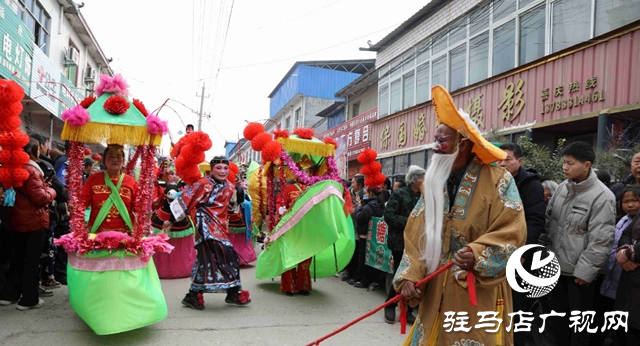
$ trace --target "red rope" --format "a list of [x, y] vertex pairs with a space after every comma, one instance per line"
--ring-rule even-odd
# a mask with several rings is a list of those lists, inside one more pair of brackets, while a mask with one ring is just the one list
[[[306, 345], [307, 346], [319, 345], [323, 341], [345, 330], [351, 326], [368, 317], [374, 314], [378, 311], [391, 304], [396, 303], [404, 298], [400, 293], [392, 299], [379, 306], [349, 323], [329, 334]], [[435, 272], [431, 274], [422, 280], [415, 284], [416, 288], [424, 284], [443, 272], [449, 269], [453, 264], [453, 262], [451, 262], [446, 265], [440, 268]]]
[[[397, 302], [404, 298], [401, 294], [397, 294], [394, 298], [388, 301], [356, 319], [331, 333], [306, 345], [309, 346], [319, 345], [323, 341], [343, 331], [362, 320], [372, 315], [389, 305]], [[450, 268], [454, 264], [452, 261], [448, 263], [414, 285], [417, 288], [423, 285], [432, 279]], [[401, 314], [399, 318], [401, 325], [401, 332], [403, 335], [406, 331], [406, 315], [405, 302], [401, 302]], [[474, 306], [478, 303], [473, 304], [476, 296], [475, 287], [475, 282], [468, 287], [470, 299]], [[473, 275], [470, 270], [467, 275]], [[470, 247], [467, 251], [472, 251]]]

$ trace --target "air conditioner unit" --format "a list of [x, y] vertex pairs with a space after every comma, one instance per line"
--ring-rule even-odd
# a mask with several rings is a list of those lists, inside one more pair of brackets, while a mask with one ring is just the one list
[[91, 67], [86, 67], [85, 71], [84, 82], [87, 83], [95, 83], [96, 75], [96, 70]]
[[65, 64], [68, 65], [78, 65], [79, 58], [79, 54], [78, 50], [74, 47], [69, 47], [69, 48], [65, 57]]

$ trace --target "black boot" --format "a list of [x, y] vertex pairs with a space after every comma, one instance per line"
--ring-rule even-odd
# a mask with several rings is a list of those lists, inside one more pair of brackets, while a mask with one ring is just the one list
[[411, 325], [415, 322], [415, 318], [412, 312], [413, 312], [413, 309], [411, 308], [407, 308], [406, 317], [407, 324]]
[[189, 291], [189, 292], [182, 301], [182, 304], [197, 310], [204, 310], [204, 304], [203, 293], [201, 292]]
[[389, 324], [394, 324], [396, 316], [395, 315], [395, 310], [396, 310], [395, 306], [387, 306], [384, 308], [384, 312], [385, 322]]

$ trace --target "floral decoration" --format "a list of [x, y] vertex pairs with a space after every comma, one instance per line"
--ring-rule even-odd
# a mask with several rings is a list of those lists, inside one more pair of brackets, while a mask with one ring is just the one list
[[90, 120], [90, 116], [87, 110], [83, 106], [79, 105], [69, 109], [67, 109], [62, 112], [61, 117], [62, 120], [67, 122], [71, 126], [77, 126], [75, 127], [83, 126]]
[[144, 106], [143, 102], [137, 99], [133, 99], [133, 102], [132, 102], [137, 109], [146, 117], [149, 115], [148, 111], [147, 111], [145, 106]]
[[149, 261], [153, 254], [162, 252], [169, 253], [175, 248], [166, 241], [170, 238], [166, 235], [162, 234], [141, 238], [135, 238], [123, 232], [111, 231], [99, 233], [94, 237], [89, 237], [87, 232], [74, 232], [66, 234], [55, 240], [56, 245], [63, 247], [67, 253], [76, 253], [81, 256], [86, 254], [103, 250], [107, 250], [111, 253], [121, 251], [139, 256], [145, 262]]
[[92, 95], [90, 95], [81, 101], [80, 106], [81, 106], [86, 109], [90, 107], [96, 99], [96, 97]]
[[152, 114], [146, 115], [147, 126], [148, 132], [154, 135], [163, 135], [169, 132], [168, 123], [169, 122], [161, 120], [158, 116]]
[[115, 95], [110, 97], [105, 101], [104, 105], [104, 109], [111, 114], [116, 115], [121, 115], [125, 113], [129, 109], [130, 105], [128, 101], [123, 97]]
[[100, 75], [100, 80], [96, 88], [96, 94], [99, 98], [103, 93], [112, 93], [118, 96], [124, 97], [128, 97], [128, 88], [129, 86], [119, 72], [114, 77], [104, 74]]
[[250, 299], [250, 296], [249, 291], [245, 290], [241, 290], [237, 298], [238, 298], [238, 301], [243, 304], [247, 303]]
[[314, 129], [312, 128], [298, 128], [294, 129], [294, 134], [303, 139], [312, 139], [314, 134]]

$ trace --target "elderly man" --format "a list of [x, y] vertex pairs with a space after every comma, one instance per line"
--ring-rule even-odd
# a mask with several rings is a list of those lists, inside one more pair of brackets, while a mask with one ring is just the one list
[[[388, 235], [387, 242], [388, 248], [392, 251], [394, 275], [397, 272], [404, 249], [404, 230], [409, 216], [420, 197], [421, 187], [424, 181], [425, 170], [418, 166], [412, 164], [409, 168], [404, 180], [410, 185], [401, 187], [394, 191], [387, 203], [384, 214], [384, 219], [388, 227]], [[385, 308], [385, 321], [390, 324], [395, 323], [395, 314], [396, 304], [391, 304]], [[398, 292], [390, 288], [387, 301], [393, 299]], [[414, 318], [411, 312], [407, 310], [407, 321], [413, 324]]]
[[611, 190], [614, 194], [616, 198], [617, 209], [616, 222], [626, 214], [623, 212], [619, 202], [621, 201], [622, 197], [622, 192], [626, 185], [640, 185], [640, 152], [638, 152], [633, 155], [630, 165], [631, 174], [624, 179], [619, 183], [616, 184], [611, 187]]
[[[437, 85], [432, 88], [433, 102], [439, 125], [435, 133], [434, 154], [426, 173], [421, 197], [409, 217], [404, 233], [405, 251], [394, 281], [394, 287], [407, 299], [410, 306], [420, 305], [418, 317], [408, 336], [411, 345], [511, 345], [513, 341], [513, 326], [507, 331], [510, 321], [507, 315], [512, 312], [511, 291], [504, 277], [507, 260], [518, 247], [524, 245], [526, 237], [526, 224], [522, 204], [513, 177], [503, 168], [489, 164], [506, 158], [505, 152], [485, 140], [469, 117], [458, 112], [449, 94], [442, 86]], [[451, 260], [455, 265], [434, 279], [424, 287], [413, 288], [415, 284]], [[468, 285], [473, 279], [478, 305], [471, 306]], [[505, 320], [501, 324], [489, 322], [489, 327], [480, 325], [492, 317]], [[498, 312], [483, 317], [482, 312]]]

